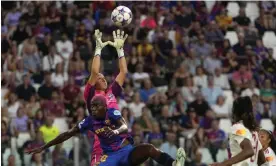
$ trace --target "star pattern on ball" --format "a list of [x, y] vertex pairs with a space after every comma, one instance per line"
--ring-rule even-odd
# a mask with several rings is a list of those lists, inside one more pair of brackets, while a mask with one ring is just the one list
[[123, 7], [122, 9], [119, 10], [120, 13], [123, 13], [124, 11]]
[[112, 16], [112, 21], [116, 22], [114, 21], [116, 21], [116, 16]]

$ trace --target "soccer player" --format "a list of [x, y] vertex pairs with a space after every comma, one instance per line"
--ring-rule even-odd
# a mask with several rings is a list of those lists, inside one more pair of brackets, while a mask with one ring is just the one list
[[70, 138], [74, 135], [80, 132], [85, 132], [89, 130], [95, 133], [99, 137], [100, 143], [104, 153], [101, 158], [99, 166], [136, 166], [143, 163], [149, 158], [151, 158], [160, 164], [166, 166], [183, 166], [185, 158], [185, 152], [183, 148], [179, 148], [177, 152], [176, 160], [172, 159], [172, 157], [165, 153], [157, 149], [151, 144], [142, 144], [132, 147], [133, 141], [132, 137], [128, 134], [128, 130], [127, 125], [125, 121], [122, 117], [121, 112], [116, 109], [107, 107], [107, 101], [104, 95], [95, 95], [90, 103], [90, 107], [89, 112], [90, 116], [86, 118], [67, 132], [61, 134], [57, 137], [48, 143], [41, 147], [28, 151], [30, 153], [39, 153], [44, 150], [54, 145], [59, 144], [65, 141]]
[[[103, 43], [101, 39], [102, 34], [99, 30], [95, 30], [95, 35], [96, 43], [95, 54], [92, 62], [91, 69], [91, 74], [87, 83], [85, 87], [84, 96], [85, 101], [89, 110], [90, 108], [90, 103], [92, 98], [96, 95], [101, 94], [106, 97], [107, 103], [108, 108], [113, 108], [118, 109], [116, 97], [121, 95], [122, 89], [123, 84], [126, 77], [127, 71], [127, 65], [126, 60], [124, 56], [124, 51], [123, 49], [124, 43], [128, 35], [124, 35], [124, 31], [117, 30], [117, 35], [115, 31], [113, 32], [114, 42], [107, 42]], [[116, 48], [119, 60], [119, 69], [120, 71], [115, 80], [108, 88], [107, 82], [103, 74], [100, 73], [100, 62], [101, 50], [108, 44], [109, 44]], [[93, 150], [91, 158], [91, 166], [93, 166], [98, 163], [102, 153], [102, 151], [98, 137], [95, 134], [94, 139]]]
[[262, 150], [262, 147], [259, 141], [257, 132], [258, 128], [253, 112], [253, 108], [251, 100], [249, 97], [240, 97], [234, 100], [232, 113], [233, 117], [233, 123], [229, 137], [230, 150], [231, 158], [221, 163], [215, 163], [210, 166], [255, 166], [264, 164], [265, 162], [264, 154]]
[[272, 132], [264, 129], [261, 129], [259, 132], [259, 137], [261, 144], [262, 144], [265, 157], [266, 161], [268, 162], [268, 166], [276, 166], [276, 156], [274, 152], [276, 144], [276, 143], [273, 136]]

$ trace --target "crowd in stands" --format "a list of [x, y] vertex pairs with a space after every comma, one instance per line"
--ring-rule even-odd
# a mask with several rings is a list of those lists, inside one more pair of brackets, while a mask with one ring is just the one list
[[[110, 18], [111, 11], [118, 5], [128, 6], [133, 11], [133, 19], [131, 24], [123, 28], [128, 37], [124, 48], [128, 66], [128, 76], [123, 88], [123, 95], [118, 98], [119, 108], [128, 125], [136, 144], [148, 141], [174, 157], [179, 146], [184, 146], [188, 155], [187, 166], [205, 166], [213, 162], [222, 161], [228, 157], [227, 150], [227, 131], [220, 129], [220, 119], [231, 119], [231, 113], [232, 101], [239, 96], [251, 96], [257, 121], [266, 118], [276, 118], [276, 71], [275, 48], [265, 46], [262, 39], [266, 32], [276, 33], [276, 5], [275, 1], [249, 2], [236, 2], [239, 6], [237, 15], [233, 17], [228, 14], [227, 6], [229, 2], [217, 1], [211, 7], [205, 1], [161, 1], [115, 2], [111, 1], [99, 2], [62, 1], [58, 2], [31, 1], [13, 2], [1, 2], [1, 131], [1, 151], [2, 165], [12, 166], [26, 163], [25, 150], [43, 145], [48, 142], [62, 132], [60, 126], [54, 125], [56, 120], [65, 119], [65, 128], [70, 128], [87, 116], [86, 106], [83, 99], [84, 86], [88, 77], [92, 58], [94, 54], [95, 42], [93, 38], [94, 30], [99, 29], [103, 34], [103, 41], [112, 40], [112, 31], [118, 29], [113, 24]], [[53, 166], [72, 165], [74, 158], [74, 148], [66, 148], [65, 143], [55, 147], [44, 153], [31, 156], [31, 165], [38, 166], [49, 163], [46, 159], [50, 156]], [[109, 83], [113, 80], [118, 70], [117, 54], [113, 47], [107, 45], [101, 52], [101, 71], [106, 77]], [[93, 140], [91, 133], [87, 135], [79, 135], [80, 143], [79, 165], [89, 165], [92, 148], [90, 144]], [[29, 134], [29, 139], [16, 146], [17, 151], [4, 156], [12, 145], [11, 137], [19, 139], [21, 134]], [[254, 21], [246, 15], [246, 6], [250, 3], [254, 3], [260, 9]], [[237, 34], [237, 42], [233, 43], [225, 37], [229, 31]], [[145, 166], [158, 165], [152, 161], [148, 161]]]

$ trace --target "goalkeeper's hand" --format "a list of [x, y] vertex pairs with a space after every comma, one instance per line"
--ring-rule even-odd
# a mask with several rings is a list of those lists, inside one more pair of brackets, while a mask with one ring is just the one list
[[98, 55], [102, 54], [101, 53], [101, 51], [108, 43], [109, 42], [104, 42], [103, 44], [101, 37], [102, 39], [102, 31], [101, 33], [97, 28], [97, 31], [96, 29], [94, 34], [96, 41], [95, 56]]
[[107, 43], [116, 48], [118, 55], [119, 59], [120, 58], [124, 56], [124, 49], [123, 51], [124, 43], [125, 41], [128, 36], [128, 34], [125, 34], [124, 36], [124, 31], [120, 31], [118, 28], [117, 33], [117, 35], [115, 31], [113, 31], [113, 34], [114, 42], [110, 42], [110, 41]]

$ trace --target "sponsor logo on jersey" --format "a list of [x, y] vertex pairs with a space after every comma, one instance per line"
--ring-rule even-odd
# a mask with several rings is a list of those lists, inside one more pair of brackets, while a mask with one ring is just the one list
[[236, 131], [236, 135], [244, 136], [246, 134], [246, 130], [244, 129], [240, 129]]

